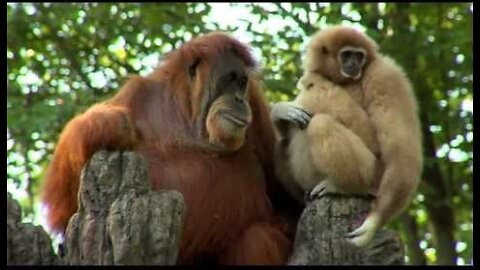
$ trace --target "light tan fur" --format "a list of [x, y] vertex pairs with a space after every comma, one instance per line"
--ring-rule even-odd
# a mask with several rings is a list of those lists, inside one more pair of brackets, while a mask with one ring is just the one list
[[[294, 180], [302, 190], [310, 190], [323, 181], [327, 181], [337, 192], [361, 194], [372, 192], [377, 196], [367, 219], [358, 229], [351, 233], [351, 242], [359, 247], [369, 243], [377, 230], [403, 211], [409, 204], [417, 188], [421, 175], [423, 161], [422, 157], [421, 134], [416, 101], [410, 82], [401, 68], [390, 58], [379, 53], [378, 48], [374, 41], [364, 34], [351, 28], [343, 26], [333, 26], [314, 35], [308, 47], [304, 65], [305, 71], [297, 86], [301, 91], [291, 105], [303, 108], [314, 115], [305, 130], [290, 128], [290, 139], [284, 161], [279, 164], [290, 169], [290, 180], [282, 179], [285, 182]], [[358, 80], [345, 78], [336, 54], [347, 45], [366, 49], [367, 58]], [[293, 187], [293, 183], [287, 183], [287, 187]], [[291, 193], [299, 194], [298, 188]]]
[[[303, 190], [311, 190], [317, 185], [320, 179], [334, 179], [337, 185], [342, 186], [341, 190], [346, 192], [363, 193], [371, 192], [370, 188], [375, 174], [375, 154], [378, 150], [378, 146], [372, 126], [367, 114], [352, 98], [345, 89], [335, 84], [318, 74], [307, 72], [299, 81], [297, 86], [302, 91], [292, 103], [297, 106], [302, 107], [314, 115], [306, 131], [292, 130], [290, 143], [287, 150], [290, 157], [289, 166], [292, 170], [292, 175]], [[331, 155], [331, 151], [335, 151], [335, 155]], [[322, 144], [316, 144], [319, 140]]]

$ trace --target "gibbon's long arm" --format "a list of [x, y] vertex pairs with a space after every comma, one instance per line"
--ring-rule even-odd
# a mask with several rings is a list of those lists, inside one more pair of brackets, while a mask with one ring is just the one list
[[350, 241], [358, 246], [364, 246], [373, 238], [374, 232], [400, 213], [405, 210], [417, 188], [421, 176], [422, 164], [421, 132], [418, 118], [416, 101], [409, 82], [399, 67], [391, 59], [383, 57], [371, 65], [367, 72], [370, 79], [365, 86], [365, 96], [373, 101], [368, 109], [378, 140], [382, 161], [386, 166], [381, 178], [376, 200], [369, 215], [365, 221], [359, 228], [348, 235]]

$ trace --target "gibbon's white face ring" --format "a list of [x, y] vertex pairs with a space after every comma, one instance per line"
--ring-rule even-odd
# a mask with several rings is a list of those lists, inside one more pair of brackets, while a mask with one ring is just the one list
[[362, 76], [362, 71], [360, 71], [357, 75], [353, 77], [343, 71], [343, 69], [341, 69], [341, 73], [344, 77], [349, 78], [353, 78], [351, 79], [357, 80], [361, 78]]
[[[341, 59], [341, 54], [346, 51], [357, 52], [361, 52], [364, 56], [361, 63], [360, 64], [362, 68], [365, 63], [367, 58], [367, 54], [366, 50], [360, 47], [348, 46], [344, 46], [338, 53], [337, 57], [337, 61], [340, 63], [342, 62]], [[360, 71], [357, 75], [353, 77], [350, 75], [344, 72], [342, 68], [340, 68], [340, 71], [343, 76], [347, 78], [353, 78], [351, 79], [357, 80], [361, 78], [362, 76], [362, 69], [360, 69]]]

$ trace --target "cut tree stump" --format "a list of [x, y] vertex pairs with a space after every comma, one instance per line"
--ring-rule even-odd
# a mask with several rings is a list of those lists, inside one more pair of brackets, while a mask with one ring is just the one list
[[404, 265], [404, 246], [395, 232], [391, 230], [381, 229], [370, 244], [363, 248], [359, 248], [347, 242], [345, 237], [347, 233], [361, 225], [361, 217], [366, 215], [370, 208], [371, 199], [365, 197], [355, 196], [345, 196], [334, 194], [328, 194], [323, 197], [308, 202], [299, 220], [294, 245], [294, 251], [289, 261], [289, 265]]
[[116, 152], [98, 151], [91, 159], [82, 172], [79, 194], [79, 210], [70, 220], [66, 233], [66, 260], [68, 264], [95, 265], [173, 265], [177, 262], [179, 242], [183, 225], [185, 208], [182, 195], [176, 191], [151, 191], [148, 179], [148, 172], [146, 164], [142, 157], [130, 152]]
[[[65, 234], [64, 255], [60, 260], [53, 252], [50, 239], [42, 227], [20, 223], [20, 207], [7, 192], [7, 264], [56, 264], [81, 265], [172, 265], [177, 263], [179, 243], [186, 211], [182, 195], [176, 191], [152, 191], [150, 187], [146, 162], [141, 156], [131, 152], [116, 152], [98, 151], [91, 159], [82, 171], [79, 194], [79, 210], [71, 218]], [[289, 261], [289, 265], [385, 265], [404, 264], [404, 256], [403, 245], [397, 234], [389, 230], [380, 230], [371, 244], [364, 248], [357, 248], [345, 241], [345, 234], [360, 225], [359, 217], [368, 211], [371, 202], [367, 199], [360, 197], [346, 197], [338, 195], [327, 195], [308, 203], [298, 223], [293, 252]]]
[[19, 204], [12, 198], [11, 194], [7, 192], [7, 265], [55, 265], [60, 263], [59, 259], [54, 253], [51, 244], [51, 240], [45, 230], [40, 226], [36, 226], [30, 223], [21, 223], [21, 209]]

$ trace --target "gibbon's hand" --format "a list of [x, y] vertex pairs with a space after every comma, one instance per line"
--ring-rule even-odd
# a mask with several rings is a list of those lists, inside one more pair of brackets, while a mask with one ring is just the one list
[[276, 126], [280, 121], [285, 122], [285, 121], [291, 123], [295, 125], [302, 130], [306, 128], [311, 119], [312, 115], [308, 112], [302, 108], [298, 107], [294, 105], [290, 102], [280, 102], [273, 105], [271, 112], [271, 119]]

